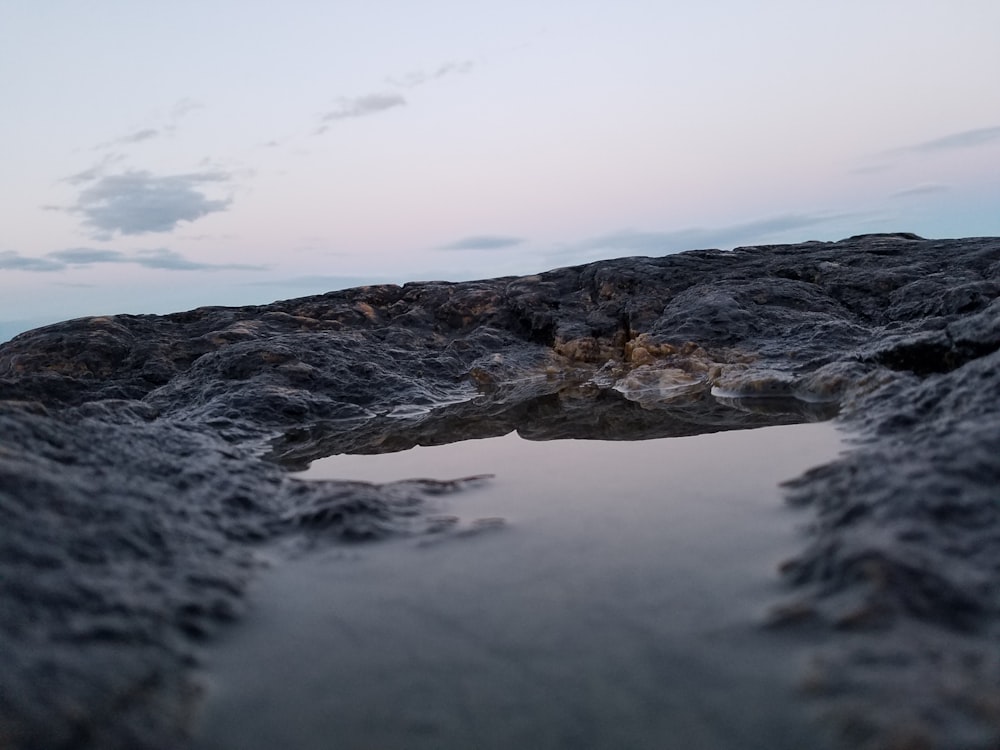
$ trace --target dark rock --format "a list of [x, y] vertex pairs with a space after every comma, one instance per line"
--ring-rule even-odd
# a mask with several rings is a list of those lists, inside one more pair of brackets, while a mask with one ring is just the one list
[[[974, 697], [1000, 694], [1000, 663], [989, 655], [1000, 617], [1000, 239], [930, 240], [905, 234], [857, 236], [841, 242], [747, 248], [606, 261], [520, 278], [365, 287], [250, 308], [204, 308], [174, 315], [84, 318], [23, 333], [0, 348], [0, 748], [176, 748], [199, 698], [191, 674], [198, 643], [241, 614], [244, 585], [253, 572], [252, 544], [294, 532], [342, 543], [438, 530], [442, 523], [422, 510], [426, 495], [456, 489], [455, 483], [298, 482], [286, 471], [333, 452], [379, 452], [517, 431], [529, 438], [641, 439], [827, 418], [835, 414], [859, 437], [853, 452], [792, 482], [789, 497], [814, 515], [802, 552], [783, 567], [793, 600], [776, 608], [775, 622], [829, 633], [823, 675], [809, 683], [875, 748], [901, 726], [919, 726], [930, 746], [994, 747], [1000, 739], [1000, 714]], [[844, 684], [868, 697], [869, 709], [841, 705]]]

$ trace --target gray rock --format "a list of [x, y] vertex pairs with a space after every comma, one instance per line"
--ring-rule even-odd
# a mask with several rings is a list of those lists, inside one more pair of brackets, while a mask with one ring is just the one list
[[86, 318], [36, 329], [0, 346], [0, 678], [0, 746], [15, 748], [173, 748], [181, 746], [199, 695], [191, 675], [200, 642], [240, 615], [255, 542], [301, 531], [337, 542], [432, 531], [435, 521], [422, 511], [425, 496], [458, 488], [452, 483], [299, 482], [286, 472], [335, 451], [376, 452], [517, 431], [536, 440], [569, 437], [624, 439], [684, 435], [838, 416], [858, 437], [853, 452], [798, 479], [788, 488], [790, 501], [808, 507], [814, 518], [799, 554], [783, 566], [790, 600], [775, 606], [770, 625], [826, 634], [808, 683], [853, 747], [995, 747], [1000, 741], [1000, 660], [994, 655], [1000, 595], [1000, 239], [929, 240], [898, 234], [858, 236], [841, 242], [759, 247], [606, 261], [520, 278], [366, 287], [255, 307], [202, 309], [170, 315]]

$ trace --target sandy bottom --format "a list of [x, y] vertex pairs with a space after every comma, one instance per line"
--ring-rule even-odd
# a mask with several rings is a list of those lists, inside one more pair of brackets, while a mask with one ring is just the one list
[[282, 548], [268, 551], [274, 563], [251, 592], [252, 613], [241, 626], [206, 655], [207, 698], [197, 748], [230, 749], [356, 750], [510, 748], [723, 749], [825, 748], [794, 685], [806, 644], [758, 627], [763, 615], [784, 593], [774, 567], [798, 547], [797, 526], [808, 518], [784, 506], [777, 484], [831, 458], [842, 449], [841, 435], [828, 422], [639, 442], [574, 441], [528, 442], [515, 435], [375, 456], [337, 456], [315, 462], [306, 477], [379, 480], [495, 473], [493, 481], [437, 500], [433, 511], [459, 520], [440, 535], [347, 546], [330, 546], [291, 556]]

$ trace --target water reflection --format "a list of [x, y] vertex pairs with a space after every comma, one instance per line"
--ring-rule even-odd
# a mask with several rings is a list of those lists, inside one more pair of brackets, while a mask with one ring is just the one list
[[305, 476], [376, 481], [492, 473], [494, 480], [456, 495], [442, 496], [430, 511], [442, 520], [434, 535], [331, 548], [277, 563], [255, 591], [256, 610], [244, 627], [209, 659], [213, 684], [201, 744], [203, 748], [530, 748], [823, 748], [794, 696], [797, 647], [755, 627], [764, 608], [779, 595], [774, 566], [796, 547], [795, 514], [782, 505], [778, 483], [836, 455], [842, 443], [828, 422], [635, 441], [578, 440], [530, 441], [515, 435], [377, 455], [341, 455], [315, 462]]
[[524, 437], [538, 441], [570, 439], [614, 441], [635, 441], [828, 420], [837, 415], [837, 403], [812, 403], [789, 397], [741, 398], [714, 397], [705, 389], [675, 399], [628, 397], [615, 390], [583, 385], [560, 386], [549, 392], [521, 399], [494, 393], [456, 403], [442, 405], [402, 419], [395, 413], [354, 421], [315, 422], [286, 434], [274, 444], [273, 457], [291, 469], [304, 470], [313, 459], [338, 454], [399, 452], [416, 446], [429, 446], [505, 435], [515, 430]]

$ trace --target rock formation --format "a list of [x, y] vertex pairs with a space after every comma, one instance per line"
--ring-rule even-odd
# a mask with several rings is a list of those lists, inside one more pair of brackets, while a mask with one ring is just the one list
[[783, 566], [789, 600], [775, 603], [769, 626], [810, 630], [823, 644], [804, 683], [852, 747], [996, 747], [1000, 740], [1000, 660], [995, 647], [1000, 607], [1000, 239], [927, 240], [908, 234], [858, 236], [839, 242], [697, 251], [657, 258], [619, 258], [520, 278], [365, 287], [260, 306], [200, 309], [171, 315], [86, 318], [27, 331], [0, 348], [0, 748], [181, 748], [199, 693], [191, 676], [199, 642], [241, 614], [244, 586], [254, 572], [253, 543], [298, 530], [344, 541], [423, 531], [423, 494], [452, 490], [451, 483], [370, 484], [295, 480], [287, 471], [334, 452], [381, 452], [518, 430], [527, 437], [628, 439], [684, 435], [834, 416], [856, 436], [853, 452], [792, 482], [788, 497], [814, 516], [800, 554]]

